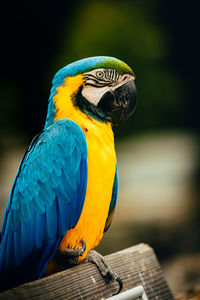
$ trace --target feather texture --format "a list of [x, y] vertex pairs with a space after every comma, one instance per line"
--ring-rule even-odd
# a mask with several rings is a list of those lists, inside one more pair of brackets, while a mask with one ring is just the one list
[[64, 119], [56, 122], [45, 130], [35, 138], [26, 152], [20, 166], [12, 188], [9, 200], [7, 205], [1, 232], [0, 255], [0, 289], [4, 289], [21, 283], [39, 278], [42, 274], [44, 269], [56, 251], [62, 239], [68, 230], [74, 227], [78, 221], [83, 207], [85, 197], [87, 181], [87, 149], [85, 135], [79, 126], [71, 120]]
[[118, 179], [118, 172], [117, 167], [116, 165], [116, 169], [114, 181], [113, 185], [112, 196], [109, 209], [108, 214], [108, 215], [105, 226], [104, 231], [105, 233], [108, 230], [111, 224], [114, 214], [116, 207], [118, 195], [118, 184], [119, 186]]

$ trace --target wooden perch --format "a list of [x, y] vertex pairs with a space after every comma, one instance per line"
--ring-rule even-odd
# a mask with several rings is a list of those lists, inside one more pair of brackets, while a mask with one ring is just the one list
[[[21, 285], [19, 287], [11, 289], [0, 294], [0, 300], [13, 299], [44, 299], [63, 299], [67, 300], [74, 299], [100, 299], [102, 300], [112, 296], [118, 289], [118, 282], [106, 284], [100, 274], [96, 266], [92, 263], [86, 262], [72, 268], [32, 282]], [[152, 248], [144, 244], [140, 244], [115, 253], [114, 253], [105, 257], [110, 266], [120, 277], [123, 281], [124, 286], [122, 292], [126, 291], [139, 285], [142, 285], [147, 295], [148, 299], [154, 299], [158, 300], [173, 299], [173, 297], [166, 282], [159, 264]]]

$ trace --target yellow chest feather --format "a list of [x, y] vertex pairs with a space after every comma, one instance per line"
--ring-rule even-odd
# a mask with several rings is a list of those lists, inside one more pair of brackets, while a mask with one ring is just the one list
[[[55, 103], [57, 112], [55, 120], [64, 118], [68, 118], [76, 122], [84, 132], [86, 136], [88, 155], [87, 159], [88, 165], [88, 178], [86, 194], [83, 209], [77, 225], [73, 229], [69, 230], [63, 239], [59, 249], [61, 252], [68, 248], [76, 248], [80, 246], [80, 241], [83, 240], [86, 244], [86, 250], [84, 254], [81, 258], [82, 261], [87, 254], [88, 251], [97, 246], [102, 237], [112, 195], [112, 191], [116, 167], [116, 158], [113, 133], [110, 123], [103, 123], [96, 121], [82, 113], [78, 108], [74, 107], [71, 101], [66, 101], [66, 89], [68, 85], [66, 81], [64, 86], [58, 88], [58, 93], [55, 97]], [[72, 80], [75, 78], [73, 77], [66, 80], [71, 80], [70, 85], [73, 88]], [[74, 80], [74, 92], [76, 89], [76, 85]], [[79, 74], [77, 79], [83, 80], [82, 79]], [[68, 93], [71, 94], [72, 90]], [[66, 107], [66, 102], [68, 103]]]

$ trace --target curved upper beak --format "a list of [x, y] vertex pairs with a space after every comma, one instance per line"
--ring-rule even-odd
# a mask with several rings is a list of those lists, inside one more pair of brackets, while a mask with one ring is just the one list
[[116, 125], [117, 125], [127, 120], [133, 113], [135, 109], [136, 105], [137, 92], [136, 89], [135, 84], [133, 79], [132, 79], [127, 82], [114, 89], [110, 90], [103, 95], [98, 104], [98, 107], [102, 109], [105, 112], [110, 113], [114, 111], [118, 111], [121, 110], [122, 112], [119, 121]]

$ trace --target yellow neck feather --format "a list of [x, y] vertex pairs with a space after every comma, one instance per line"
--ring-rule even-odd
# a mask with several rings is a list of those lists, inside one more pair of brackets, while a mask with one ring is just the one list
[[81, 113], [79, 109], [73, 105], [72, 100], [72, 96], [77, 92], [81, 85], [84, 85], [84, 79], [82, 75], [76, 75], [78, 76], [71, 77], [67, 77], [64, 82], [64, 85], [58, 87], [56, 95], [54, 96], [55, 110], [55, 115], [54, 122], [60, 119], [67, 118], [71, 119], [71, 116], [75, 114], [75, 115]]

